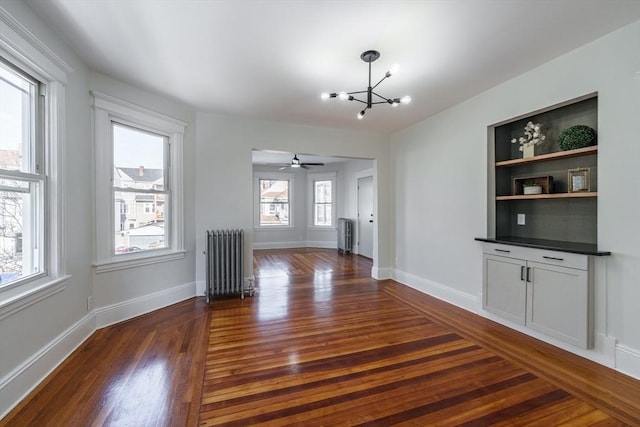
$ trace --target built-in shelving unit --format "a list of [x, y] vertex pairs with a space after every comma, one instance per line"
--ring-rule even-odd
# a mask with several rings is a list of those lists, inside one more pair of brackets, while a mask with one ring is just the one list
[[[591, 348], [593, 344], [593, 301], [591, 256], [610, 256], [610, 252], [599, 250], [597, 243], [598, 145], [563, 151], [558, 144], [558, 135], [564, 130], [576, 125], [586, 125], [597, 131], [597, 95], [591, 94], [586, 96], [490, 126], [488, 130], [488, 212], [487, 237], [475, 238], [483, 243], [483, 308], [501, 318], [582, 348]], [[518, 144], [511, 141], [520, 137], [529, 121], [540, 125], [545, 138], [542, 144], [535, 146], [535, 156], [524, 158]]]
[[[488, 237], [505, 240], [542, 239], [550, 241], [587, 244], [597, 248], [598, 145], [563, 151], [558, 144], [558, 136], [564, 130], [575, 125], [587, 125], [597, 131], [597, 94], [593, 94], [503, 122], [489, 127], [489, 148], [490, 152], [489, 175], [489, 216]], [[540, 124], [542, 132], [546, 137], [543, 143], [535, 147], [534, 157], [524, 158], [518, 144], [511, 141], [523, 135], [525, 125], [530, 121]], [[574, 169], [588, 170], [588, 185], [581, 191], [571, 191], [569, 171]], [[542, 192], [538, 194], [525, 194], [525, 186], [542, 184]]]

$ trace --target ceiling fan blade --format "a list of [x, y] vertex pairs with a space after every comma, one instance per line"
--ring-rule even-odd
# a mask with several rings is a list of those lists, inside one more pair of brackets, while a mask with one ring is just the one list
[[290, 166], [284, 166], [282, 167], [281, 167], [277, 170], [283, 170], [289, 167]]
[[324, 163], [308, 163], [304, 162], [306, 163], [301, 163], [301, 165], [312, 166], [324, 166]]

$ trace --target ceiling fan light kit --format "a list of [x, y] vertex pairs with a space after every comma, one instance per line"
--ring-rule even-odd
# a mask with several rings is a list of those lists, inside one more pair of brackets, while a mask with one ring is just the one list
[[[371, 63], [380, 58], [380, 53], [375, 50], [367, 50], [360, 55], [361, 59], [368, 64], [369, 71], [368, 86], [366, 90], [349, 92], [344, 91], [331, 93], [321, 93], [321, 99], [325, 101], [335, 97], [341, 100], [356, 101], [365, 104], [365, 108], [356, 115], [360, 121], [364, 116], [367, 109], [371, 109], [373, 105], [386, 103], [395, 108], [400, 104], [408, 104], [412, 101], [410, 96], [404, 96], [400, 98], [387, 98], [380, 95], [373, 90], [382, 83], [386, 79], [390, 77], [397, 72], [399, 68], [398, 64], [394, 64], [376, 84], [372, 86], [371, 79]], [[354, 96], [366, 94], [366, 100], [360, 99]]]

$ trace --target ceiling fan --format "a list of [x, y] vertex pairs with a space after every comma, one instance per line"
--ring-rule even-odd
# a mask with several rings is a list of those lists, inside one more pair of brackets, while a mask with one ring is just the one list
[[291, 162], [292, 163], [287, 164], [283, 166], [278, 170], [282, 170], [288, 168], [286, 167], [309, 169], [308, 166], [324, 166], [324, 163], [313, 163], [301, 162], [298, 158], [296, 154], [294, 154], [294, 156]]

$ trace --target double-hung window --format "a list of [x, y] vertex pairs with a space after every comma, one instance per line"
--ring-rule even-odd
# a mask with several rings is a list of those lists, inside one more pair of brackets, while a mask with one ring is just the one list
[[311, 225], [314, 227], [335, 227], [335, 195], [336, 191], [335, 184], [336, 177], [335, 173], [313, 173], [308, 175], [310, 193], [312, 202], [311, 205]]
[[33, 278], [46, 273], [45, 228], [45, 214], [44, 206], [47, 187], [44, 163], [44, 96], [41, 83], [30, 75], [7, 63], [0, 61], [0, 287], [29, 278]]
[[293, 227], [293, 214], [292, 210], [293, 202], [293, 183], [294, 175], [283, 173], [271, 173], [261, 172], [255, 178], [255, 185], [257, 197], [257, 205], [256, 226], [263, 228]]
[[183, 137], [187, 123], [101, 93], [94, 92], [96, 160], [96, 220], [97, 226], [96, 269], [98, 273], [184, 257], [183, 240], [182, 147]]

